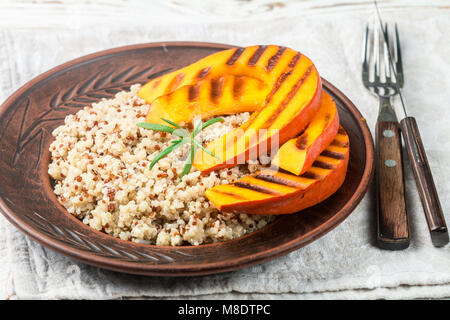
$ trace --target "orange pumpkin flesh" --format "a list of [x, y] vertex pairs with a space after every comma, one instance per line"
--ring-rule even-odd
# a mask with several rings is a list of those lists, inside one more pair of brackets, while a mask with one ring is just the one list
[[[188, 66], [152, 80], [139, 90], [138, 95], [150, 104], [159, 97], [170, 94], [180, 88], [194, 85], [200, 81], [208, 79], [215, 81], [226, 75], [242, 76], [254, 78], [262, 82], [266, 90], [262, 90], [263, 102], [258, 110], [253, 113], [249, 120], [239, 128], [210, 143], [206, 148], [215, 153], [214, 157], [201, 150], [196, 153], [193, 166], [205, 173], [218, 169], [235, 166], [266, 152], [266, 150], [273, 150], [273, 145], [279, 145], [294, 137], [305, 128], [314, 115], [318, 108], [321, 94], [321, 81], [317, 71], [310, 59], [291, 49], [278, 46], [270, 45], [268, 46], [255, 46], [225, 50], [206, 57]], [[147, 121], [153, 122], [162, 115], [161, 108], [151, 108], [147, 116]], [[190, 119], [191, 115], [181, 116], [176, 120]], [[214, 113], [220, 114], [220, 109]]]
[[299, 176], [271, 169], [265, 169], [242, 178], [230, 184], [216, 186], [206, 191], [205, 195], [220, 211], [253, 214], [287, 214], [296, 212], [312, 206], [326, 199], [337, 191], [345, 179], [349, 157], [349, 139], [342, 126], [332, 143], [322, 152], [308, 171]]
[[[254, 159], [268, 150], [273, 150], [273, 145], [280, 145], [294, 137], [306, 127], [318, 109], [321, 95], [321, 81], [316, 69], [308, 58], [299, 54], [289, 56], [282, 54], [278, 64], [285, 64], [285, 68], [281, 72], [276, 66], [272, 70], [278, 70], [277, 80], [269, 85], [271, 90], [265, 98], [264, 104], [255, 112], [251, 116], [247, 122], [237, 129], [208, 144], [206, 148], [215, 154], [215, 158], [201, 149], [196, 154], [194, 160], [194, 166], [199, 170], [206, 173], [211, 171], [234, 166], [241, 164], [250, 159]], [[294, 50], [286, 49], [286, 53]], [[262, 62], [263, 66], [268, 62]], [[262, 54], [260, 61], [264, 55]]]
[[261, 81], [254, 78], [242, 76], [225, 75], [215, 79], [204, 79], [193, 84], [184, 86], [168, 94], [156, 98], [151, 104], [151, 112], [148, 113], [146, 121], [152, 123], [166, 124], [161, 118], [169, 119], [176, 123], [190, 123], [197, 115], [204, 119], [220, 115], [228, 115], [245, 112], [254, 112], [262, 105], [269, 90], [268, 86]]
[[[222, 51], [212, 54], [193, 63], [185, 67], [151, 80], [139, 90], [138, 95], [150, 104], [157, 98], [161, 96], [166, 95], [184, 86], [191, 85], [205, 79], [216, 79], [222, 76], [227, 75], [246, 76], [263, 81], [267, 86], [271, 88], [280, 75], [285, 69], [292, 58], [297, 57], [296, 60], [300, 57], [299, 53], [291, 49], [273, 45], [267, 46], [253, 46], [242, 48], [236, 48]], [[153, 112], [150, 108], [149, 113]]]
[[339, 118], [335, 102], [328, 93], [322, 92], [321, 104], [317, 112], [304, 132], [298, 136], [288, 141], [282, 145], [272, 160], [272, 165], [288, 171], [296, 175], [299, 175], [305, 172], [310, 168], [317, 157], [332, 141], [336, 135], [339, 127]]

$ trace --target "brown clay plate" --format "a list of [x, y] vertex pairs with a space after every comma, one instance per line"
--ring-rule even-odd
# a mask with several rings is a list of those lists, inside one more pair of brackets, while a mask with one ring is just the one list
[[327, 81], [323, 80], [324, 89], [336, 100], [342, 125], [349, 134], [351, 149], [348, 173], [344, 183], [337, 193], [319, 205], [295, 214], [282, 216], [262, 229], [230, 241], [214, 244], [180, 247], [156, 246], [127, 242], [91, 229], [64, 210], [53, 194], [47, 170], [49, 159], [48, 148], [52, 138], [51, 131], [62, 123], [65, 116], [103, 97], [110, 98], [117, 92], [128, 88], [135, 83], [145, 83], [151, 79], [195, 61], [214, 52], [232, 47], [221, 44], [185, 42], [169, 42], [134, 45], [107, 50], [82, 57], [59, 66], [30, 81], [12, 95], [0, 108], [0, 210], [12, 224], [42, 244], [74, 259], [96, 266], [122, 272], [147, 275], [168, 276], [190, 276], [224, 272], [260, 263], [288, 253], [305, 245], [325, 234], [345, 219], [358, 204], [366, 192], [373, 173], [373, 145], [370, 132], [361, 114], [348, 98]]

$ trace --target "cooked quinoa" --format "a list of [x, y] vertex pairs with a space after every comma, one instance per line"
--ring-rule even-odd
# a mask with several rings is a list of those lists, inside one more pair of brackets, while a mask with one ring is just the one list
[[[50, 146], [51, 158], [48, 173], [54, 180], [54, 191], [60, 203], [72, 214], [91, 227], [121, 239], [152, 244], [175, 246], [189, 244], [196, 245], [234, 239], [264, 226], [274, 218], [270, 216], [226, 213], [219, 212], [204, 195], [205, 190], [219, 184], [230, 183], [249, 173], [258, 170], [261, 166], [260, 162], [255, 161], [248, 164], [213, 172], [205, 176], [194, 168], [180, 181], [177, 177], [182, 170], [189, 146], [185, 145], [162, 159], [149, 171], [148, 166], [157, 154], [169, 145], [174, 136], [137, 127], [136, 123], [144, 121], [149, 107], [145, 102], [136, 95], [140, 85], [134, 85], [127, 91], [117, 93], [114, 99], [103, 100], [66, 117], [65, 123], [53, 131], [54, 141]], [[217, 138], [239, 126], [249, 118], [248, 112], [224, 117], [224, 122], [214, 124], [202, 132], [203, 141], [207, 142]]]

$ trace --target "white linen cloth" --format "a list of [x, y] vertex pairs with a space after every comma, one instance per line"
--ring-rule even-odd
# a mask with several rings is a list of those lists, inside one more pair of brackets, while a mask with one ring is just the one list
[[[354, 212], [337, 228], [311, 244], [288, 255], [257, 266], [223, 274], [191, 278], [162, 278], [127, 275], [96, 268], [71, 260], [40, 245], [21, 233], [1, 216], [0, 221], [0, 297], [6, 299], [60, 299], [161, 298], [278, 298], [282, 299], [413, 298], [441, 298], [450, 296], [450, 246], [438, 249], [432, 246], [421, 205], [410, 168], [406, 167], [408, 207], [410, 213], [411, 245], [407, 250], [392, 252], [378, 249], [375, 245], [375, 206], [373, 191], [369, 192]], [[197, 16], [193, 22], [172, 20], [161, 23], [161, 17], [154, 23], [152, 19], [115, 23], [82, 23], [73, 28], [69, 16], [67, 25], [33, 28], [29, 26], [0, 26], [0, 101], [4, 101], [13, 91], [37, 75], [65, 61], [100, 50], [130, 44], [160, 41], [203, 41], [227, 43], [244, 46], [256, 44], [277, 44], [291, 47], [304, 53], [314, 61], [321, 75], [342, 90], [362, 112], [370, 127], [374, 128], [379, 102], [365, 90], [360, 81], [361, 47], [364, 27], [368, 19], [374, 16], [373, 6], [355, 10], [314, 10], [275, 16], [267, 15], [245, 21], [242, 17], [234, 22], [202, 22]], [[446, 218], [450, 222], [450, 125], [449, 91], [450, 83], [450, 11], [444, 2], [442, 8], [432, 7], [390, 8], [384, 19], [398, 22], [403, 50], [405, 77], [404, 93], [408, 102], [409, 112], [417, 118]]]

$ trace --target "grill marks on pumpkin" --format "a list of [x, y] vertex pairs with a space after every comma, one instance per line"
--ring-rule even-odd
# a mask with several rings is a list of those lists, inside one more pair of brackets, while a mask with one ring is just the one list
[[[299, 137], [295, 140], [295, 144], [296, 148], [300, 150], [304, 150], [307, 148], [308, 144], [308, 138], [307, 133], [301, 133]], [[346, 147], [348, 146], [348, 142], [342, 142], [334, 139], [331, 145], [334, 145], [342, 147]], [[325, 131], [328, 126], [331, 117], [330, 114], [326, 114], [324, 124], [322, 131], [322, 132]], [[328, 169], [325, 167], [324, 167], [324, 168]]]
[[239, 199], [245, 199], [245, 198], [238, 194], [230, 192], [224, 191], [214, 190], [214, 192], [223, 194], [229, 196]]
[[306, 132], [305, 134], [302, 134], [295, 142], [296, 147], [300, 150], [305, 150], [308, 144], [308, 140]]
[[207, 76], [211, 69], [211, 67], [208, 67], [201, 69], [198, 73], [196, 77], [197, 81], [198, 80], [204, 79]]
[[244, 91], [245, 86], [246, 82], [245, 83], [245, 78], [241, 76], [237, 76], [232, 80], [234, 80], [233, 85], [233, 98], [237, 100], [237, 99], [241, 97]]
[[235, 181], [237, 182], [232, 183], [232, 185], [242, 188], [251, 190], [267, 194], [276, 195], [280, 194], [280, 192], [270, 189], [266, 187], [254, 184], [251, 184], [247, 182], [239, 181]]
[[197, 83], [190, 86], [189, 85], [188, 98], [189, 102], [195, 101], [199, 97], [200, 89], [200, 85], [201, 84]]
[[239, 58], [241, 56], [245, 49], [245, 48], [240, 47], [242, 48], [237, 48], [233, 53], [226, 63], [226, 64], [230, 66], [234, 64]]
[[317, 160], [313, 163], [314, 168], [315, 167], [316, 167], [324, 169], [331, 169], [335, 168], [335, 165], [333, 163]]
[[[250, 78], [243, 76], [231, 76], [228, 75], [216, 77], [218, 78], [205, 79], [194, 84], [187, 86], [187, 102], [193, 102], [199, 99], [202, 92], [208, 95], [211, 102], [215, 104], [220, 104], [221, 100], [225, 95], [230, 94], [235, 101], [241, 101], [246, 87], [249, 86], [250, 90], [254, 90], [253, 86], [260, 85], [262, 84], [254, 84], [255, 79]], [[249, 84], [249, 80], [254, 82]]]
[[168, 94], [175, 90], [181, 82], [185, 75], [184, 73], [179, 73], [173, 78], [167, 87], [166, 94]]
[[349, 146], [349, 142], [347, 141], [342, 141], [335, 139], [330, 145], [339, 147], [343, 148], [347, 148]]
[[[308, 171], [299, 176], [294, 175], [287, 171], [276, 167], [272, 167], [268, 169], [264, 169], [251, 175], [252, 179], [241, 179], [229, 185], [233, 187], [226, 190], [218, 190], [213, 187], [214, 192], [230, 196], [242, 200], [246, 200], [248, 198], [243, 195], [244, 191], [238, 189], [246, 189], [261, 193], [267, 196], [284, 194], [283, 191], [271, 189], [268, 183], [284, 187], [288, 187], [296, 189], [304, 189], [310, 184], [323, 179], [333, 170], [338, 166], [339, 162], [345, 159], [348, 147], [349, 147], [348, 138], [344, 130], [340, 127], [340, 131], [345, 134], [338, 134], [331, 144], [319, 156]], [[335, 150], [336, 145], [342, 148], [342, 153]], [[248, 200], [253, 200], [249, 198]]]
[[293, 56], [288, 65], [276, 81], [272, 91], [271, 91], [267, 97], [266, 102], [266, 103], [270, 102], [270, 101], [273, 96], [279, 89], [286, 79], [291, 75], [294, 68], [297, 64], [301, 58], [301, 54], [297, 52], [297, 54]]
[[323, 127], [322, 132], [324, 132], [328, 126], [329, 123], [331, 118], [331, 115], [327, 113], [325, 116], [324, 124]]
[[254, 177], [257, 179], [272, 183], [295, 188], [301, 187], [299, 183], [285, 178], [280, 175], [273, 174], [268, 173], [263, 171], [259, 171], [261, 172], [256, 173]]
[[[312, 72], [313, 65], [310, 65], [306, 71], [296, 84], [292, 88], [283, 101], [280, 106], [273, 111], [271, 117], [267, 121], [260, 129], [268, 129], [278, 117], [281, 112], [287, 107], [290, 101], [298, 91], [304, 82]], [[301, 54], [297, 52], [291, 59], [286, 67], [277, 79], [271, 91], [267, 96], [264, 105], [266, 105], [270, 102], [272, 98], [282, 85], [289, 77], [300, 60]], [[250, 127], [260, 114], [260, 110], [264, 109], [263, 105], [258, 111], [253, 112], [249, 118], [241, 127], [242, 130], [239, 130], [233, 134], [233, 138], [228, 140], [225, 146], [225, 151], [236, 145], [238, 140], [244, 135], [246, 130]], [[254, 52], [253, 58], [261, 47]], [[264, 52], [262, 49], [258, 59]], [[237, 53], [235, 52], [232, 57]], [[283, 51], [284, 53], [285, 47]]]
[[317, 180], [321, 180], [323, 176], [310, 171], [308, 171], [304, 173], [300, 176], [308, 179]]
[[[279, 90], [281, 86], [285, 81], [292, 73], [293, 69], [296, 65], [300, 59], [301, 55], [300, 53], [297, 53], [291, 60], [288, 65], [285, 69], [280, 75], [277, 79], [271, 91], [267, 96], [266, 98], [265, 105], [267, 105], [271, 100], [275, 93]], [[245, 130], [250, 127], [253, 122], [258, 116], [260, 112], [261, 111], [255, 111], [248, 120], [247, 122], [242, 125], [242, 129]], [[259, 109], [263, 111], [264, 108]]]
[[345, 158], [345, 154], [344, 154], [334, 151], [327, 149], [323, 151], [321, 155], [338, 160], [341, 160]]
[[330, 144], [330, 146], [334, 146], [342, 148], [348, 148], [349, 146], [349, 141], [348, 136], [344, 129], [340, 126], [337, 134], [333, 141]]
[[289, 103], [295, 96], [302, 85], [309, 76], [311, 73], [313, 65], [310, 65], [299, 81], [294, 85], [284, 100], [272, 114], [273, 115], [269, 118], [264, 127], [269, 128], [278, 117], [285, 109], [288, 105]]
[[156, 80], [155, 81], [152, 86], [153, 89], [157, 88], [158, 86], [161, 82], [161, 78], [159, 78]]
[[258, 61], [264, 52], [267, 48], [267, 46], [259, 46], [258, 48], [250, 58], [248, 62], [249, 67], [250, 66], [254, 66]]
[[[341, 126], [338, 130], [338, 133], [335, 138], [330, 144], [321, 154], [321, 156], [331, 158], [336, 160], [340, 160], [345, 159], [346, 156], [345, 152], [340, 152], [339, 148], [340, 149], [344, 149], [341, 151], [343, 151], [349, 148], [349, 142], [348, 137], [344, 130], [343, 130]], [[341, 133], [343, 132], [344, 134]]]
[[[267, 195], [284, 195], [283, 191], [271, 189], [267, 184], [267, 182], [274, 185], [273, 188], [277, 185], [294, 189], [304, 188], [308, 184], [306, 179], [302, 184], [302, 182], [298, 181], [300, 178], [291, 174], [284, 174], [280, 172], [269, 170], [262, 170], [250, 176], [255, 179], [248, 181], [239, 180], [231, 184], [235, 189], [229, 189], [226, 191], [213, 189], [215, 192], [224, 194], [241, 199], [246, 198], [242, 195], [244, 192], [238, 189], [247, 189]], [[313, 172], [308, 172], [299, 177], [311, 180], [319, 180], [324, 177]], [[261, 183], [257, 182], [261, 180]]]
[[265, 102], [266, 104], [270, 102], [273, 96], [279, 89], [286, 79], [292, 74], [292, 70], [291, 70], [288, 68], [279, 76], [274, 85], [271, 91], [267, 96]]
[[268, 60], [266, 67], [267, 72], [270, 72], [277, 64], [281, 56], [282, 56], [286, 49], [286, 47], [279, 47], [278, 51]]
[[220, 77], [217, 79], [213, 79], [212, 78], [211, 83], [210, 100], [214, 103], [218, 103], [218, 101], [222, 95], [223, 94], [224, 82], [224, 77]]
[[267, 104], [270, 102], [275, 93], [279, 90], [281, 86], [285, 81], [292, 73], [293, 69], [296, 65], [300, 59], [301, 55], [300, 53], [297, 53], [290, 61], [288, 65], [285, 69], [280, 75], [277, 79], [271, 91], [268, 95], [265, 102]]

